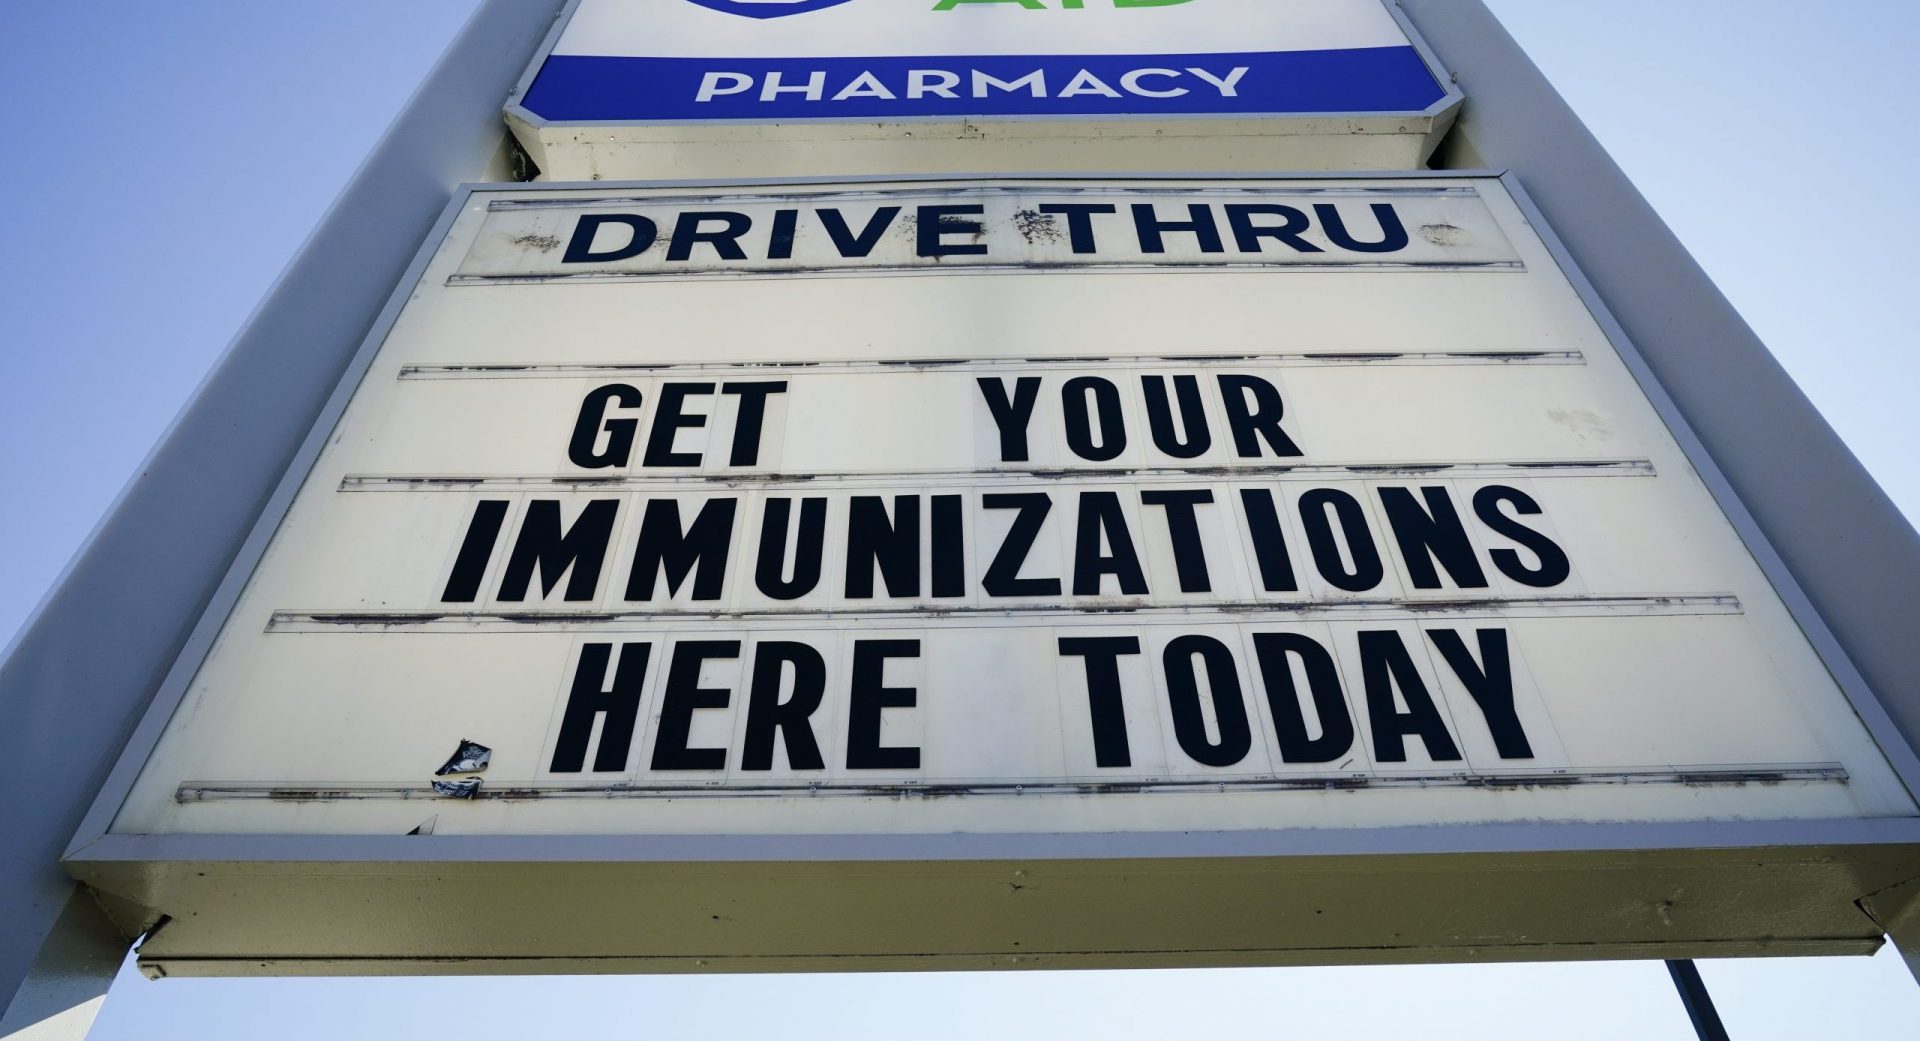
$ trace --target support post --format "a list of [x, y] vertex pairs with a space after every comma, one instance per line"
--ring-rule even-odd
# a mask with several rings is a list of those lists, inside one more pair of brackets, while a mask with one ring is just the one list
[[1901, 932], [1894, 934], [1890, 937], [1896, 946], [1917, 983], [1920, 983], [1920, 915], [1912, 916]]
[[507, 177], [508, 138], [501, 107], [562, 7], [562, 0], [485, 0], [438, 63], [101, 524], [13, 643], [0, 666], [0, 788], [33, 794], [10, 807], [0, 871], [0, 1014], [8, 1031], [26, 1030], [84, 991], [102, 995], [128, 946], [60, 869], [59, 858], [152, 696], [353, 354], [458, 183]]
[[129, 946], [88, 894], [73, 889], [0, 1019], [0, 1041], [84, 1041]]
[[1869, 895], [1860, 902], [1862, 909], [1885, 930], [1916, 980], [1920, 984], [1920, 878]]
[[[1634, 344], [1845, 655], [1845, 663], [1829, 662], [1910, 791], [1920, 784], [1920, 643], [1912, 639], [1911, 589], [1920, 576], [1920, 537], [1559, 94], [1481, 0], [1397, 0], [1468, 96], [1461, 116], [1433, 163], [1436, 168], [1500, 168], [1514, 173]], [[1880, 920], [1920, 979], [1920, 897], [1909, 897]], [[1848, 683], [1849, 663], [1865, 684]]]
[[[1559, 94], [1480, 0], [1399, 0], [1399, 4], [1467, 94], [1462, 115], [1432, 163], [1437, 169], [1491, 168], [1512, 171], [1644, 358], [1822, 623], [1808, 628], [1817, 648], [1829, 631], [1845, 658], [1828, 662], [1910, 790], [1920, 786], [1920, 642], [1912, 638], [1911, 590], [1920, 577], [1920, 537]], [[1802, 603], [1791, 588], [1781, 590], [1790, 608]], [[1765, 547], [1754, 547], [1763, 565], [1769, 558]]]

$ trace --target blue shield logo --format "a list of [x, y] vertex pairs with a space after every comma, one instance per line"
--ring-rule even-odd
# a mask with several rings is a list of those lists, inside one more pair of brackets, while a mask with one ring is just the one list
[[688, 0], [696, 5], [720, 12], [753, 18], [764, 19], [796, 15], [841, 5], [851, 0]]

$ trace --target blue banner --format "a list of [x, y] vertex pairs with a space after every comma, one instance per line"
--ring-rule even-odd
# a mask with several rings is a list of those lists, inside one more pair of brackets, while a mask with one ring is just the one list
[[1239, 115], [1324, 113], [1357, 114], [1423, 111], [1446, 95], [1415, 49], [1405, 46], [1313, 51], [1163, 55], [984, 56], [765, 59], [549, 56], [522, 105], [548, 121], [573, 122], [999, 116]]

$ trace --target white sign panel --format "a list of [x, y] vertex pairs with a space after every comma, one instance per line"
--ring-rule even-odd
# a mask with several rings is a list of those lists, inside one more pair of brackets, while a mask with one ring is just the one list
[[575, 204], [539, 199], [503, 203], [453, 277], [453, 284], [695, 275], [738, 276], [816, 273], [841, 277], [864, 271], [939, 274], [963, 267], [1020, 270], [1057, 266], [1080, 270], [1243, 266], [1265, 270], [1284, 267], [1519, 268], [1517, 257], [1475, 192], [1464, 189], [1426, 189], [1385, 194], [1371, 188], [1303, 190], [1283, 199], [1232, 189], [1079, 188], [1069, 193], [1042, 187], [954, 188], [938, 195], [881, 188], [809, 193], [801, 199], [759, 196], [647, 197], [643, 211], [581, 214]]
[[439, 835], [915, 835], [1338, 829], [1498, 823], [1825, 819], [1913, 816], [1916, 809], [1813, 649], [1552, 257], [1496, 179], [1415, 178], [1354, 181], [900, 183], [698, 193], [622, 188], [473, 192], [374, 357], [113, 824], [114, 833], [401, 835], [431, 816]]
[[509, 118], [542, 174], [554, 180], [752, 175], [766, 170], [834, 174], [950, 169], [1151, 169], [1172, 140], [1209, 139], [1219, 150], [1185, 151], [1183, 169], [1260, 165], [1391, 170], [1416, 166], [1445, 129], [1460, 96], [1382, 0], [680, 0], [577, 0], [507, 106]]
[[1309, 113], [1421, 113], [1447, 96], [1404, 30], [1377, 0], [844, 0], [581, 0], [520, 102], [530, 115], [553, 122], [840, 119], [977, 116], [1223, 115]]

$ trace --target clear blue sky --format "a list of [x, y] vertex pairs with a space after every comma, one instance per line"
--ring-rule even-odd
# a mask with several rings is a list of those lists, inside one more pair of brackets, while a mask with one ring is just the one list
[[[0, 314], [10, 335], [0, 353], [0, 487], [14, 490], [0, 516], [0, 635], [20, 625], [465, 16], [473, 0], [172, 0], [16, 0], [0, 5], [0, 70], [10, 102], [10, 196], [0, 210]], [[1492, 0], [1494, 6], [1910, 517], [1920, 516], [1919, 354], [1911, 321], [1920, 194], [1908, 184], [1920, 158], [1906, 120], [1920, 44], [1920, 5], [1910, 0]], [[94, 1031], [97, 1038], [656, 1038], [1235, 1037], [1570, 1038], [1690, 1036], [1659, 964], [1629, 964], [983, 975], [472, 980], [148, 981], [124, 973]], [[1920, 990], [1893, 955], [1867, 960], [1715, 962], [1702, 966], [1736, 1038], [1913, 1038], [1920, 1035]]]

